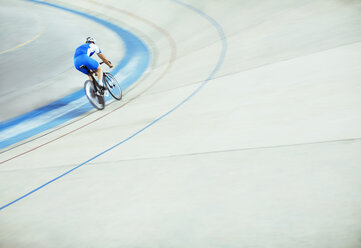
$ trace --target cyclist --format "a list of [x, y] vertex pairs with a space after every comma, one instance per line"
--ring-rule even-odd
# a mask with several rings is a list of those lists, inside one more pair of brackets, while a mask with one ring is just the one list
[[74, 65], [76, 69], [89, 76], [90, 80], [92, 80], [87, 71], [85, 68], [79, 68], [83, 65], [84, 65], [90, 70], [95, 70], [97, 74], [98, 79], [98, 83], [105, 91], [105, 88], [103, 82], [103, 73], [99, 63], [94, 59], [90, 57], [95, 53], [97, 54], [99, 58], [111, 68], [113, 67], [112, 63], [106, 59], [106, 58], [101, 52], [101, 51], [97, 45], [95, 45], [96, 40], [95, 39], [91, 37], [87, 37], [86, 40], [85, 44], [79, 46], [76, 50], [74, 56]]

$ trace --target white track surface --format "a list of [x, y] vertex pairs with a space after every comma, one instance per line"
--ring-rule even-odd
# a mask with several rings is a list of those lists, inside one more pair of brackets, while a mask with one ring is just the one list
[[[0, 165], [0, 206], [6, 204], [99, 154], [132, 135], [176, 106], [201, 85], [212, 72], [221, 57], [222, 43], [227, 42], [226, 57], [219, 71], [193, 98], [155, 124], [124, 143], [29, 196], [0, 211], [0, 247], [266, 247], [361, 248], [361, 2], [329, 0], [266, 1], [244, 0], [195, 0], [186, 2], [201, 10], [219, 23], [226, 35], [226, 40], [222, 41], [214, 25], [199, 13], [169, 0], [73, 1], [71, 6], [66, 0], [57, 3], [97, 15], [131, 31], [143, 40], [151, 50], [152, 62], [148, 71], [125, 95], [123, 101], [109, 104], [104, 111], [97, 111], [62, 128], [0, 154], [1, 161], [10, 160]], [[2, 54], [1, 71], [4, 80], [4, 70], [14, 70], [16, 65], [4, 62], [30, 55], [34, 51], [46, 53], [48, 42], [65, 37], [64, 46], [57, 45], [58, 52], [65, 57], [55, 55], [35, 70], [47, 72], [48, 82], [36, 75], [26, 75], [33, 83], [26, 89], [47, 97], [31, 106], [26, 103], [13, 108], [12, 113], [20, 114], [82, 87], [83, 77], [72, 68], [72, 54], [75, 47], [90, 29], [79, 32], [79, 27], [89, 21], [56, 9], [17, 0], [11, 9], [32, 8], [31, 17], [39, 21], [34, 29], [18, 28], [29, 23], [26, 19], [16, 24], [20, 34], [14, 33], [4, 50], [30, 39], [44, 29], [44, 34], [32, 42], [16, 50]], [[95, 26], [106, 56], [112, 60], [122, 58], [122, 42], [102, 26]], [[62, 78], [61, 93], [53, 73], [69, 70]], [[44, 68], [58, 58], [62, 58], [60, 65], [49, 72]], [[2, 100], [2, 119], [11, 116]], [[0, 83], [2, 88], [10, 81], [9, 77]], [[12, 5], [11, 1], [0, 1], [5, 5]], [[14, 41], [15, 37], [24, 37], [22, 41]], [[55, 29], [46, 25], [57, 25]]]

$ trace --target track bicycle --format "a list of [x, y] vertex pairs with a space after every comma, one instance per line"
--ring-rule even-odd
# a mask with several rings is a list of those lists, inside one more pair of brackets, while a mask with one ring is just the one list
[[[106, 90], [111, 94], [114, 99], [118, 100], [118, 101], [122, 99], [122, 90], [119, 85], [116, 79], [108, 72], [103, 72], [103, 83], [105, 87], [100, 86], [95, 78], [96, 74], [96, 71], [90, 70], [84, 65], [80, 67], [86, 69], [88, 73], [92, 80], [85, 81], [84, 86], [85, 93], [89, 101], [96, 109], [100, 110], [104, 109], [105, 105], [105, 96]], [[104, 62], [99, 63], [103, 64]]]

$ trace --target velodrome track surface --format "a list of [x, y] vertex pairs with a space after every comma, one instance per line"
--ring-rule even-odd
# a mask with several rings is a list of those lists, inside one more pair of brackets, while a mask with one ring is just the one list
[[[138, 80], [128, 87], [121, 102], [110, 102], [104, 111], [92, 111], [82, 114], [0, 151], [0, 247], [359, 247], [361, 243], [361, 180], [361, 83], [361, 4], [357, 1], [257, 1], [177, 1], [167, 0], [149, 1], [81, 0], [48, 2], [94, 16], [115, 24], [139, 38], [148, 47], [150, 58], [149, 65]], [[2, 80], [1, 121], [24, 114], [81, 89], [85, 78], [73, 69], [72, 55], [76, 46], [90, 33], [96, 37], [104, 53], [110, 60], [120, 62], [127, 52], [126, 44], [109, 28], [65, 10], [31, 1], [1, 1], [2, 34], [4, 38], [0, 48]]]

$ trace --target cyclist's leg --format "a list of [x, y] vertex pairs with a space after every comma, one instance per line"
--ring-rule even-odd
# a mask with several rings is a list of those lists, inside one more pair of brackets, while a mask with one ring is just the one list
[[103, 85], [102, 79], [103, 75], [103, 73], [99, 64], [97, 61], [86, 55], [81, 55], [77, 57], [76, 57], [74, 61], [74, 64], [76, 68], [77, 69], [85, 74], [87, 74], [88, 75], [90, 80], [92, 80], [91, 76], [89, 75], [88, 74], [87, 70], [83, 68], [79, 68], [83, 65], [84, 65], [90, 70], [96, 70], [98, 78], [100, 85]]
[[100, 66], [101, 65], [99, 65], [96, 71], [97, 72], [98, 80], [99, 84], [102, 86], [104, 86], [103, 81], [103, 72]]
[[86, 65], [90, 70], [95, 70], [97, 74], [98, 79], [98, 83], [102, 86], [103, 86], [103, 80], [102, 82], [103, 74], [102, 70], [98, 62], [95, 60], [89, 57], [88, 57]]

